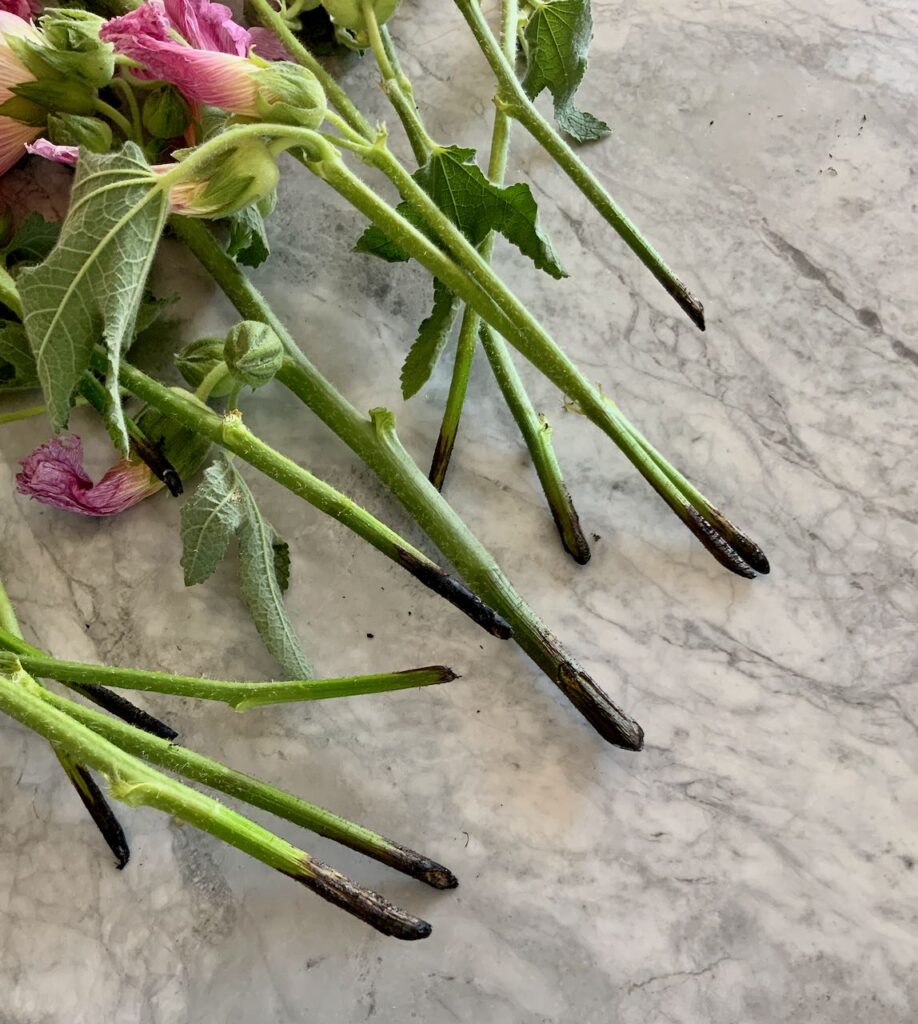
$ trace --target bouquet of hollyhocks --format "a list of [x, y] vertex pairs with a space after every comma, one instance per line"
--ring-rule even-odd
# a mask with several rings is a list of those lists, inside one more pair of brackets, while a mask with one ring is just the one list
[[[122, 867], [129, 855], [125, 836], [95, 778], [104, 777], [111, 798], [157, 808], [230, 843], [384, 932], [405, 939], [425, 937], [431, 927], [187, 783], [202, 784], [360, 851], [439, 889], [457, 885], [447, 868], [373, 831], [176, 744], [177, 733], [114, 691], [141, 690], [223, 702], [241, 710], [277, 703], [352, 696], [451, 682], [453, 670], [436, 666], [344, 678], [316, 678], [283, 602], [291, 562], [289, 548], [262, 513], [250, 484], [254, 469], [330, 516], [496, 637], [513, 639], [606, 741], [628, 750], [641, 750], [644, 731], [597, 684], [523, 600], [495, 560], [441, 493], [458, 435], [474, 355], [480, 344], [531, 457], [564, 548], [581, 564], [591, 557], [544, 417], [535, 411], [516, 366], [520, 356], [556, 385], [569, 404], [606, 435], [719, 563], [747, 579], [768, 571], [767, 557], [643, 436], [618, 406], [583, 374], [492, 265], [493, 243], [498, 233], [553, 279], [568, 276], [542, 225], [530, 186], [505, 180], [513, 125], [529, 133], [701, 331], [703, 306], [632, 223], [578, 154], [580, 144], [602, 140], [610, 128], [575, 103], [593, 31], [589, 0], [502, 0], [496, 31], [475, 0], [453, 0], [457, 20], [494, 73], [494, 111], [490, 154], [432, 137], [390, 31], [399, 0], [249, 0], [243, 18], [211, 0], [108, 0], [44, 9], [31, 0], [0, 0], [0, 174], [23, 160], [56, 162], [73, 168], [66, 215], [60, 224], [20, 208], [0, 221], [0, 395], [34, 388], [42, 403], [0, 412], [0, 423], [46, 414], [49, 440], [21, 461], [17, 491], [60, 509], [88, 516], [116, 515], [161, 490], [184, 496], [177, 553], [187, 586], [205, 582], [235, 540], [241, 593], [260, 636], [279, 667], [278, 681], [242, 682], [63, 660], [26, 642], [9, 597], [0, 583], [0, 709], [49, 742]], [[318, 369], [245, 274], [269, 258], [270, 222], [284, 152], [291, 171], [313, 175], [348, 202], [357, 250], [392, 263], [414, 260], [431, 274], [431, 307], [407, 350], [399, 379], [406, 399], [422, 390], [455, 335], [449, 392], [429, 470], [423, 472], [399, 442], [393, 413], [382, 407], [363, 415]], [[442, 565], [340, 491], [249, 430], [243, 410], [261, 388], [285, 388], [301, 401], [373, 471], [443, 557]], [[131, 362], [136, 338], [152, 330], [166, 303], [149, 291], [148, 276], [164, 234], [180, 240], [225, 294], [240, 317], [219, 337], [195, 338], [180, 347], [169, 383], [153, 378]], [[415, 166], [406, 166], [389, 148], [385, 124], [370, 122], [323, 61], [350, 52], [375, 62], [392, 115], [409, 142]], [[84, 471], [80, 438], [65, 431], [76, 404], [91, 406], [111, 440], [113, 465], [96, 483]], [[548, 92], [553, 113], [546, 118], [534, 101]], [[401, 202], [383, 197], [394, 185]]]

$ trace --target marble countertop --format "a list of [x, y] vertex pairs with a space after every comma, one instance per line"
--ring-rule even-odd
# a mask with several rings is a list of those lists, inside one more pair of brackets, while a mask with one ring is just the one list
[[[532, 394], [554, 422], [561, 461], [595, 551], [585, 569], [560, 552], [535, 479], [481, 359], [447, 492], [527, 597], [646, 732], [646, 750], [634, 755], [604, 745], [514, 646], [489, 639], [344, 530], [249, 474], [269, 515], [293, 545], [291, 612], [324, 674], [445, 661], [464, 676], [450, 687], [246, 714], [151, 698], [144, 705], [180, 720], [185, 741], [441, 859], [460, 876], [460, 889], [440, 894], [292, 828], [282, 833], [433, 923], [431, 939], [409, 945], [386, 939], [232, 850], [150, 811], [123, 810], [134, 859], [119, 875], [43, 742], [8, 722], [0, 723], [0, 1020], [3, 1024], [360, 1021], [742, 1024], [911, 1024], [918, 1015], [918, 703], [915, 631], [918, 321], [915, 293], [916, 13], [906, 0], [812, 0], [808, 3], [626, 0], [594, 4], [598, 31], [582, 102], [614, 125], [614, 137], [587, 152], [588, 162], [706, 302], [708, 333], [698, 334], [568, 183], [518, 131], [512, 168], [530, 179], [571, 281], [540, 280], [501, 246], [501, 267], [583, 368], [770, 553], [773, 575], [750, 584], [720, 571], [601, 435], [531, 373]], [[9, 494], [17, 461], [47, 436], [36, 419], [0, 432], [0, 559], [28, 633], [63, 656], [256, 678], [273, 673], [240, 601], [231, 564], [204, 586], [185, 591], [178, 562], [177, 503], [162, 495], [110, 523], [81, 520]], [[256, 277], [317, 362], [360, 408], [388, 403], [413, 454], [427, 463], [447, 385], [445, 364], [428, 390], [406, 406], [398, 396], [397, 369], [429, 290], [417, 267], [388, 267], [348, 252], [359, 221], [319, 183], [289, 165], [272, 229], [276, 256]], [[482, 145], [488, 133], [489, 87], [486, 70], [451, 4], [408, 3], [394, 27], [438, 138]], [[280, 389], [264, 389], [246, 407], [249, 424], [402, 528], [401, 511], [340, 443]], [[230, 313], [196, 269], [169, 258], [158, 269], [160, 291], [182, 283], [186, 337], [229, 324]], [[380, 116], [385, 108], [368, 63], [351, 70], [348, 85]], [[93, 469], [105, 467], [104, 441], [94, 439]]]

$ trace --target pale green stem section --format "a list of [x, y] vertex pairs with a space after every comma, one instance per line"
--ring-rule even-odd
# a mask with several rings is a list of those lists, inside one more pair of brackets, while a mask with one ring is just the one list
[[393, 673], [384, 673], [323, 680], [298, 680], [263, 682], [244, 682], [220, 680], [97, 664], [70, 662], [48, 657], [22, 654], [18, 656], [22, 665], [30, 674], [57, 680], [64, 683], [87, 684], [97, 683], [118, 689], [131, 689], [226, 703], [239, 712], [275, 704], [303, 702], [378, 693], [425, 686], [451, 681], [456, 676], [442, 665]]
[[47, 406], [43, 404], [27, 407], [10, 413], [0, 414], [0, 425], [11, 423], [39, 416], [47, 412]]
[[513, 628], [516, 641], [607, 741], [634, 750], [641, 749], [643, 738], [641, 727], [616, 706], [529, 608], [485, 548], [417, 466], [398, 440], [392, 417], [377, 409], [368, 420], [324, 377], [301, 350], [260, 293], [221, 248], [204, 224], [183, 218], [173, 218], [172, 227], [210, 273], [243, 318], [267, 323], [277, 334], [289, 355], [277, 379], [298, 396], [393, 492], [428, 536], [473, 589], [501, 613]]
[[454, 0], [473, 33], [498, 82], [497, 104], [528, 130], [609, 224], [620, 236], [698, 327], [704, 330], [704, 314], [702, 304], [676, 275], [555, 129], [538, 111], [521, 86], [512, 63], [502, 51], [483, 14], [478, 0]]
[[45, 700], [47, 692], [21, 668], [0, 673], [0, 710], [107, 777], [112, 796], [131, 806], [149, 806], [188, 823], [216, 837], [303, 884], [387, 934], [403, 938], [421, 938], [429, 934], [430, 926], [393, 906], [374, 893], [365, 890], [297, 848], [219, 802], [156, 771]]
[[97, 98], [94, 102], [95, 109], [114, 123], [123, 133], [126, 138], [136, 141], [135, 136], [134, 129], [130, 121], [118, 110], [106, 102]]
[[455, 879], [447, 869], [426, 857], [330, 811], [190, 750], [150, 735], [49, 691], [43, 699], [130, 754], [251, 805], [366, 855], [438, 888], [449, 888], [455, 885]]

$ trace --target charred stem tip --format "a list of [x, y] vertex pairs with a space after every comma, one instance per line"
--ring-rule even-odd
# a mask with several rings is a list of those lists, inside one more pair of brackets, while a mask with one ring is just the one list
[[178, 738], [178, 732], [120, 695], [98, 684], [83, 684], [72, 687], [98, 705], [124, 721], [154, 736], [171, 742]]
[[660, 279], [665, 288], [683, 310], [696, 327], [703, 332], [706, 328], [704, 308], [702, 303], [679, 279]]
[[312, 860], [305, 864], [302, 872], [284, 872], [327, 901], [345, 910], [383, 934], [407, 941], [413, 941], [428, 937], [433, 929], [429, 923], [401, 909], [380, 895], [359, 885], [325, 864]]
[[411, 552], [400, 548], [398, 552], [399, 562], [417, 579], [426, 586], [443, 597], [492, 635], [501, 639], [509, 639], [513, 634], [511, 626], [495, 611], [488, 606], [457, 578], [449, 574], [432, 562], [420, 558]]
[[757, 576], [756, 571], [719, 531], [693, 507], [688, 506], [686, 512], [687, 517], [685, 523], [702, 544], [723, 567], [744, 578], [753, 579]]
[[116, 868], [123, 871], [130, 859], [130, 848], [122, 827], [101, 790], [88, 770], [80, 765], [74, 765], [71, 777], [76, 791], [115, 858]]
[[436, 889], [441, 890], [456, 889], [459, 884], [457, 877], [447, 868], [429, 859], [418, 856], [408, 873], [413, 877]]
[[456, 437], [455, 433], [445, 434], [441, 432], [438, 436], [428, 475], [429, 481], [438, 491], [442, 491], [449, 466]]
[[623, 749], [636, 752], [644, 748], [644, 732], [641, 726], [614, 703], [583, 669], [569, 661], [564, 661], [559, 667], [556, 683], [564, 694], [604, 740]]

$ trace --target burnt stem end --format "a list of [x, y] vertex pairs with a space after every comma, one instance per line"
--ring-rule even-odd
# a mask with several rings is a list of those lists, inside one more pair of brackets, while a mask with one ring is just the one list
[[130, 849], [122, 827], [101, 790], [87, 769], [81, 765], [75, 765], [67, 768], [67, 772], [82, 803], [89, 813], [115, 858], [117, 870], [123, 870], [130, 860]]
[[398, 549], [398, 561], [419, 581], [458, 608], [490, 634], [501, 639], [509, 639], [512, 635], [512, 628], [500, 615], [488, 606], [460, 581], [431, 562], [426, 561], [403, 549]]
[[688, 506], [685, 521], [691, 531], [720, 564], [732, 572], [744, 578], [753, 579], [758, 575], [755, 570], [722, 535], [694, 507]]
[[318, 861], [308, 861], [302, 873], [283, 872], [302, 884], [327, 901], [345, 910], [383, 934], [407, 941], [413, 941], [428, 937], [432, 930], [431, 925], [396, 906], [377, 893], [364, 888], [328, 866]]
[[438, 491], [442, 491], [449, 466], [456, 439], [456, 432], [444, 433], [440, 431], [432, 458], [428, 478], [430, 482]]
[[148, 733], [171, 742], [179, 736], [178, 732], [123, 697], [98, 684], [72, 684], [71, 688], [82, 694], [101, 707], [127, 723]]
[[438, 890], [445, 890], [457, 888], [459, 883], [455, 875], [446, 867], [410, 849], [390, 841], [391, 850], [379, 858], [393, 868]]
[[584, 566], [591, 560], [591, 549], [582, 529], [579, 517], [569, 492], [563, 487], [563, 496], [559, 501], [553, 500], [549, 501], [550, 510], [561, 539], [563, 547], [576, 563]]

